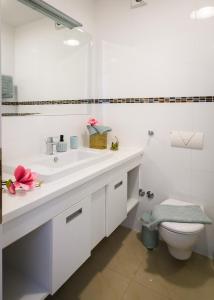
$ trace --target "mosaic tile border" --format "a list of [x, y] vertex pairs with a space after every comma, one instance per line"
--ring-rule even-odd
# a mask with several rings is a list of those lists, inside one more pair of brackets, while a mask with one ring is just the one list
[[100, 99], [90, 99], [68, 100], [59, 100], [37, 101], [28, 101], [17, 102], [11, 101], [4, 101], [3, 100], [2, 105], [14, 106], [21, 105], [58, 105], [79, 104], [109, 104], [107, 103], [114, 104], [135, 103], [191, 103], [206, 102], [204, 103], [214, 102], [214, 96], [198, 96], [196, 97], [167, 97], [145, 98], [147, 97], [141, 98], [122, 98]]
[[0, 114], [4, 117], [5, 116], [9, 117], [7, 116], [13, 116], [11, 117], [16, 116], [28, 116], [41, 115], [38, 113], [4, 113]]

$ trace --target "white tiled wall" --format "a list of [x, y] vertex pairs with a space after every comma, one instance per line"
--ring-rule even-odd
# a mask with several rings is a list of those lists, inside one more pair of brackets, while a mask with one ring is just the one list
[[6, 24], [1, 24], [1, 54], [4, 58], [5, 59], [1, 61], [1, 71], [3, 73], [1, 74], [14, 76], [14, 28]]
[[[171, 197], [181, 200], [203, 204], [208, 215], [214, 220], [214, 137], [214, 104], [195, 104], [109, 104], [103, 105], [104, 122], [113, 128], [112, 136], [116, 135], [119, 139], [122, 146], [138, 145], [143, 147], [145, 151], [141, 174], [140, 186], [146, 191], [151, 190], [155, 195], [154, 200], [148, 200], [146, 197], [142, 198], [138, 209], [133, 211], [126, 224], [140, 231], [141, 224], [138, 220], [143, 212], [151, 209], [154, 204], [159, 203], [165, 199]], [[201, 131], [205, 133], [204, 150], [193, 150], [178, 148], [171, 148], [169, 134], [171, 130], [186, 130]], [[205, 255], [213, 256], [214, 250], [214, 226], [207, 226], [206, 230], [198, 244], [196, 250]], [[154, 137], [148, 137], [148, 130], [154, 130]]]
[[2, 117], [2, 127], [3, 131], [2, 138], [3, 150], [2, 148], [3, 164], [9, 161], [21, 157], [29, 157], [44, 153], [45, 153], [45, 139], [49, 136], [58, 136], [61, 134], [65, 134], [65, 140], [69, 143], [69, 137], [72, 135], [77, 135], [79, 138], [80, 144], [87, 143], [87, 138], [86, 125], [89, 115], [67, 115], [63, 116], [45, 116], [13, 117]]
[[[148, 0], [147, 5], [136, 9], [130, 9], [130, 0], [97, 0], [97, 31], [99, 96], [106, 98], [129, 97], [203, 96], [214, 95], [214, 61], [213, 57], [214, 43], [213, 27], [214, 23], [214, 18], [202, 20], [194, 20], [190, 19], [191, 12], [205, 6], [214, 6], [214, 0], [164, 0], [160, 1]], [[149, 209], [155, 204], [169, 197], [174, 197], [179, 199], [203, 204], [208, 215], [214, 220], [214, 103], [190, 104], [113, 104], [103, 105], [104, 122], [113, 128], [112, 134], [119, 138], [121, 145], [136, 145], [143, 146], [145, 151], [143, 165], [141, 171], [141, 187], [146, 191], [151, 190], [155, 195], [154, 200], [142, 199], [139, 208], [132, 212], [127, 224], [133, 228], [140, 229], [139, 217], [143, 211]], [[197, 150], [178, 149], [170, 147], [169, 134], [171, 130], [185, 130], [202, 131], [205, 135], [204, 147], [203, 151]], [[214, 257], [214, 226], [207, 226], [205, 231], [196, 247], [197, 252]], [[147, 133], [149, 129], [155, 132], [154, 137], [149, 137]]]
[[214, 18], [199, 20], [193, 20], [189, 17], [193, 11], [206, 6], [214, 6], [214, 0], [147, 0], [147, 5], [134, 9], [130, 9], [130, 0], [97, 0], [97, 43], [99, 48], [98, 63], [99, 95], [104, 97], [134, 97], [183, 96], [212, 95], [214, 87], [214, 61], [213, 57], [214, 45], [214, 37], [213, 32]]

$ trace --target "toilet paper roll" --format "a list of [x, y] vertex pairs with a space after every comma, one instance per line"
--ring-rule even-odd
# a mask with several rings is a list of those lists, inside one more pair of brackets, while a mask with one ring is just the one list
[[175, 147], [179, 147], [191, 149], [203, 149], [204, 135], [202, 132], [183, 131], [171, 131], [170, 134], [171, 146]]

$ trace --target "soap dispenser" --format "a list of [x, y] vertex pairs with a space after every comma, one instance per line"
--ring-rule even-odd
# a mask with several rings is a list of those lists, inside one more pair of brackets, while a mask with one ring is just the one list
[[64, 140], [64, 135], [60, 135], [60, 141], [56, 144], [56, 148], [57, 152], [66, 152], [67, 150], [67, 144]]

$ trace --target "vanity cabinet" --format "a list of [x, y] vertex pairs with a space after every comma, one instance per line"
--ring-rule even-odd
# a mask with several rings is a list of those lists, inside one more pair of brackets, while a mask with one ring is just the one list
[[[127, 214], [139, 203], [139, 167], [141, 160], [141, 155], [116, 168], [101, 174], [78, 187], [56, 197], [35, 209], [10, 222], [3, 224], [4, 228], [3, 273], [4, 281], [4, 300], [18, 300], [22, 299], [33, 300], [43, 300], [50, 294], [54, 294], [85, 261], [90, 255], [92, 249], [104, 238], [110, 236], [113, 231], [127, 218]], [[18, 234], [19, 238], [15, 238]]]
[[127, 173], [124, 174], [120, 175], [119, 175], [113, 178], [107, 187], [107, 191], [106, 196], [107, 196], [106, 205], [106, 235], [108, 236], [126, 219], [127, 215]]
[[91, 248], [93, 249], [106, 235], [106, 187], [104, 187], [92, 194], [91, 199]]
[[90, 197], [84, 199], [77, 204], [68, 209], [64, 212], [52, 219], [52, 277], [52, 281], [51, 294], [54, 294], [67, 280], [83, 263], [90, 255], [91, 249], [91, 228], [90, 224], [91, 220], [90, 215], [91, 208]]

